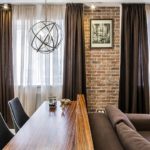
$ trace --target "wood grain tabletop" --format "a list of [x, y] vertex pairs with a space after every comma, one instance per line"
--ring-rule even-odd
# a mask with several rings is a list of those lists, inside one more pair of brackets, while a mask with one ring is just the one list
[[[93, 150], [93, 142], [92, 142], [90, 130], [88, 121], [87, 114], [84, 104], [85, 103], [80, 102], [81, 105], [77, 104], [77, 101], [72, 101], [70, 105], [66, 106], [64, 110], [60, 107], [60, 102], [57, 102], [57, 106], [56, 109], [50, 110], [49, 105], [49, 104], [46, 100], [31, 117], [25, 124], [12, 139], [4, 148], [4, 150]], [[80, 119], [76, 116], [79, 116], [80, 114]], [[83, 109], [83, 112], [80, 110], [79, 109]], [[84, 128], [82, 132], [81, 133], [82, 128]], [[83, 123], [79, 123], [79, 121], [81, 122]], [[82, 141], [84, 142], [82, 145]], [[80, 95], [79, 98], [80, 100]], [[88, 149], [86, 148], [89, 147]], [[78, 110], [77, 107], [78, 106]]]

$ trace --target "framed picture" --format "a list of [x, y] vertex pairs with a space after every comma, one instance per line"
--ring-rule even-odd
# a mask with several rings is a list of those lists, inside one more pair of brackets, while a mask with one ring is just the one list
[[92, 19], [90, 23], [90, 42], [91, 48], [112, 48], [113, 46], [113, 34], [112, 36], [113, 30], [112, 32], [113, 24], [113, 20], [111, 19], [100, 19], [98, 20]]

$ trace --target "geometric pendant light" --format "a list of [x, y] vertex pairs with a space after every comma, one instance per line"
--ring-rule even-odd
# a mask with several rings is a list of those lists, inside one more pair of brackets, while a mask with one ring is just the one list
[[34, 24], [30, 29], [30, 33], [32, 38], [31, 41], [31, 47], [38, 52], [42, 53], [47, 54], [54, 51], [60, 44], [62, 40], [62, 35], [61, 33], [62, 31], [59, 25], [52, 21], [47, 21], [47, 13], [46, 0], [45, 1], [45, 21], [40, 21]]

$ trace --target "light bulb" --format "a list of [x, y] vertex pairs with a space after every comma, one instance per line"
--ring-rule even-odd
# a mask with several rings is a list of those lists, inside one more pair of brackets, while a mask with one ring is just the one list
[[4, 4], [3, 7], [5, 10], [9, 9], [9, 5], [8, 4]]
[[91, 6], [92, 11], [93, 10], [95, 10], [95, 5], [93, 3]]

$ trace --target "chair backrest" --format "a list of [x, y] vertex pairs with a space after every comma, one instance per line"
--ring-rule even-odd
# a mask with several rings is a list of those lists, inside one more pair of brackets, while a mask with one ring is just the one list
[[3, 118], [1, 112], [0, 115], [0, 149], [2, 149], [11, 139], [14, 135], [11, 133], [8, 127]]
[[29, 118], [25, 112], [20, 102], [18, 97], [17, 97], [13, 99], [8, 102], [8, 103], [11, 113], [13, 124], [14, 124], [15, 132], [19, 132], [18, 131], [25, 123]]

